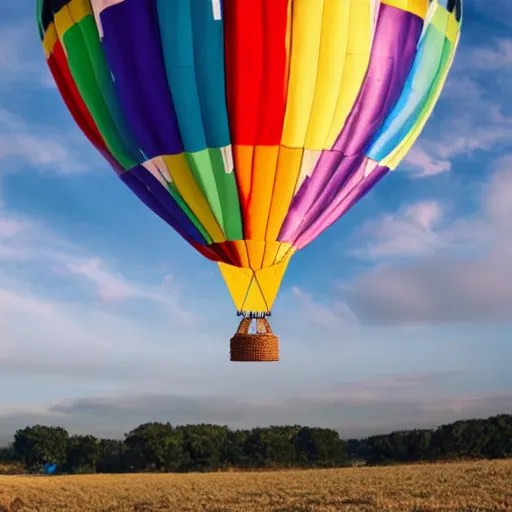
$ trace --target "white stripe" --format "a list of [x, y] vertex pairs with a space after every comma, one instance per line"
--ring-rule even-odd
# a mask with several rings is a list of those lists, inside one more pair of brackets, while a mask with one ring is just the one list
[[375, 34], [378, 18], [380, 10], [381, 0], [370, 0], [370, 13], [371, 34], [371, 39], [372, 43], [375, 35]]
[[232, 146], [230, 145], [220, 149], [223, 160], [224, 168], [226, 174], [230, 174], [233, 172], [234, 168], [234, 164], [232, 152]]
[[322, 150], [311, 150], [305, 149], [302, 159], [299, 175], [294, 192], [294, 196], [297, 194], [301, 186], [307, 177], [311, 177], [317, 163], [322, 153]]
[[100, 16], [103, 11], [108, 8], [114, 5], [122, 3], [127, 0], [90, 0], [91, 6], [93, 10], [94, 16], [99, 34], [101, 39], [103, 39], [104, 34]]
[[154, 158], [143, 163], [142, 166], [146, 168], [163, 186], [167, 188], [167, 185], [173, 182], [172, 178], [165, 164], [164, 159], [160, 156]]
[[365, 166], [364, 172], [363, 174], [364, 178], [366, 178], [376, 170], [379, 164], [379, 163], [371, 159], [367, 159]]
[[213, 16], [214, 20], [222, 20], [222, 18], [221, 5], [220, 0], [212, 0], [212, 4]]

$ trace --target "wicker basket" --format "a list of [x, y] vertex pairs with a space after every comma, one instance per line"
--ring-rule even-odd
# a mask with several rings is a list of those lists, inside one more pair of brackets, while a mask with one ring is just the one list
[[279, 339], [272, 331], [268, 322], [265, 318], [260, 319], [256, 319], [257, 330], [257, 334], [249, 334], [249, 328], [253, 319], [245, 318], [240, 323], [237, 331], [230, 341], [230, 349], [231, 361], [244, 362], [270, 362], [279, 361]]

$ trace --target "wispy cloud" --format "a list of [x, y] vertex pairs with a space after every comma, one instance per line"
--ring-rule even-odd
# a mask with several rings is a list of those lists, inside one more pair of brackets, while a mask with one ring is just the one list
[[[24, 118], [9, 111], [0, 104], [0, 172], [4, 173], [25, 169], [30, 166], [32, 172], [37, 171], [56, 172], [65, 174], [84, 171], [90, 167], [86, 164], [89, 159], [84, 160], [80, 153], [86, 142], [77, 137], [77, 130], [66, 129], [58, 130], [50, 125], [43, 125], [33, 122], [28, 122]], [[90, 153], [94, 152], [91, 148]]]
[[492, 45], [471, 47], [468, 51], [468, 54], [465, 60], [461, 63], [461, 67], [465, 65], [475, 70], [490, 71], [501, 71], [505, 69], [512, 69], [512, 39], [497, 39]]
[[357, 327], [358, 323], [357, 317], [353, 314], [347, 304], [341, 301], [334, 300], [324, 304], [314, 299], [312, 295], [308, 293], [296, 286], [291, 287], [292, 296], [295, 300], [298, 313], [301, 323], [307, 322], [318, 327], [330, 330], [335, 330], [344, 329], [345, 333], [350, 329]]
[[68, 363], [79, 357], [87, 357], [93, 348], [112, 357], [120, 350], [124, 352], [132, 347], [142, 351], [147, 335], [155, 336], [155, 327], [142, 323], [119, 306], [133, 302], [151, 317], [151, 312], [158, 309], [162, 318], [179, 328], [190, 324], [192, 317], [173, 288], [160, 283], [149, 284], [130, 279], [108, 265], [101, 256], [91, 254], [86, 250], [61, 237], [41, 222], [18, 215], [13, 215], [0, 209], [0, 329], [2, 341], [0, 359], [8, 357], [11, 364], [36, 357], [41, 363], [51, 352], [54, 359], [56, 350], [61, 358], [69, 358]]
[[15, 87], [19, 84], [30, 88], [47, 87], [55, 87], [46, 64], [43, 51], [39, 37], [35, 20], [27, 18], [22, 20], [14, 19], [7, 25], [4, 20], [0, 21], [0, 90]]
[[[4, 5], [0, 9], [0, 173], [4, 174], [31, 167], [31, 172], [37, 171], [67, 173], [79, 172], [89, 169], [94, 158], [100, 159], [71, 119], [59, 95], [45, 59], [38, 32], [36, 21], [33, 17], [17, 18], [3, 15]], [[48, 121], [37, 121], [38, 117]], [[51, 118], [47, 115], [52, 112]]]
[[[508, 283], [512, 282], [512, 268], [510, 264], [512, 245], [508, 233], [512, 232], [512, 207], [509, 199], [512, 195], [512, 157], [506, 157], [499, 160], [490, 181], [483, 187], [480, 210], [473, 220], [457, 219], [437, 225], [433, 222], [439, 220], [439, 211], [431, 206], [425, 211], [425, 203], [404, 209], [400, 217], [385, 217], [382, 222], [372, 224], [369, 230], [378, 242], [370, 241], [363, 253], [366, 257], [398, 256], [418, 256], [418, 259], [402, 264], [394, 262], [379, 266], [355, 279], [350, 285], [349, 303], [359, 315], [367, 320], [388, 323], [418, 323], [479, 322], [493, 321], [510, 322], [510, 312], [512, 308], [512, 290]], [[417, 218], [411, 212], [423, 212], [423, 221], [419, 223]]]
[[370, 221], [363, 225], [360, 231], [360, 237], [366, 240], [364, 248], [359, 248], [355, 251], [356, 255], [366, 258], [396, 257], [421, 255], [433, 253], [444, 245], [445, 241], [437, 230], [443, 218], [443, 209], [437, 201], [422, 201], [417, 203], [404, 206], [397, 214], [388, 214], [378, 221]]
[[[35, 421], [61, 425], [73, 432], [91, 433], [121, 438], [126, 431], [146, 421], [169, 421], [174, 424], [209, 422], [228, 425], [235, 428], [247, 428], [277, 424], [296, 424], [322, 426], [339, 429], [344, 438], [379, 433], [409, 427], [429, 427], [452, 421], [461, 417], [484, 417], [502, 412], [512, 405], [512, 394], [467, 394], [445, 393], [442, 397], [438, 388], [460, 378], [459, 372], [441, 374], [398, 375], [369, 381], [353, 382], [340, 386], [338, 390], [326, 390], [320, 395], [306, 395], [287, 398], [274, 397], [264, 401], [262, 397], [251, 399], [234, 399], [228, 396], [214, 395], [139, 393], [128, 395], [116, 394], [105, 397], [87, 397], [46, 404], [37, 408], [18, 407], [5, 409], [0, 413], [0, 426], [6, 434]], [[376, 418], [371, 424], [366, 419], [369, 414]]]
[[384, 375], [365, 380], [341, 382], [310, 395], [309, 399], [314, 400], [356, 405], [377, 404], [383, 401], [411, 402], [417, 400], [432, 400], [433, 396], [444, 393], [448, 383], [452, 384], [458, 380], [465, 377], [465, 372], [461, 370], [445, 372], [431, 372]]

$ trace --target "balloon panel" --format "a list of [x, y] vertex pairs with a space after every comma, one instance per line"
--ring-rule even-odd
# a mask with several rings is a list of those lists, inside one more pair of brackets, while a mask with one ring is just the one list
[[[294, 252], [306, 246], [355, 204], [391, 170], [396, 168], [418, 137], [439, 98], [458, 44], [462, 12], [460, 0], [52, 0], [38, 0], [38, 25], [48, 63], [64, 101], [81, 130], [138, 198], [206, 257], [223, 264], [223, 274], [233, 281], [233, 271], [226, 272], [226, 265], [251, 269], [254, 278], [257, 270], [285, 263]], [[276, 281], [263, 287], [262, 296], [272, 297]], [[279, 283], [284, 271], [274, 271]]]

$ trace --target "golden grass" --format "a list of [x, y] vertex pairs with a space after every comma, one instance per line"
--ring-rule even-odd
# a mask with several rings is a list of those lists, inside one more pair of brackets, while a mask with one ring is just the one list
[[512, 511], [512, 460], [386, 467], [249, 473], [179, 474], [146, 474], [46, 477], [0, 476], [0, 511], [5, 512], [139, 512], [162, 511], [189, 512], [193, 511], [226, 512], [259, 511], [265, 512], [390, 511], [396, 512], [459, 511]]

